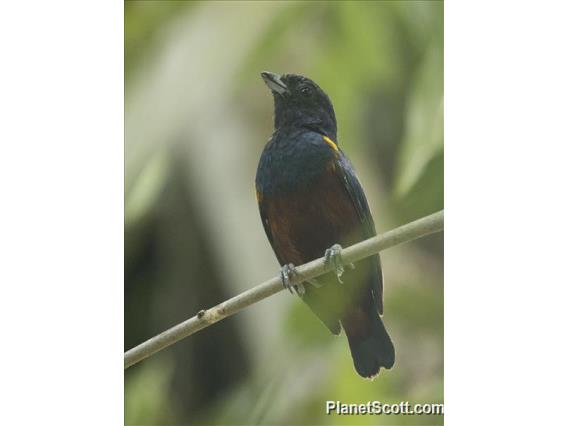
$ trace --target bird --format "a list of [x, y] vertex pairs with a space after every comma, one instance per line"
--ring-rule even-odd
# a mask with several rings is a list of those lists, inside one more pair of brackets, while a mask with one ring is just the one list
[[[383, 314], [383, 279], [379, 254], [367, 258], [355, 265], [344, 265], [341, 256], [342, 246], [347, 246], [376, 235], [375, 226], [365, 194], [350, 161], [339, 146], [335, 112], [329, 96], [311, 79], [297, 74], [280, 74], [264, 71], [260, 75], [272, 93], [274, 102], [274, 129], [260, 156], [255, 181], [256, 196], [263, 227], [281, 268], [281, 276], [284, 287], [295, 291], [332, 334], [339, 335], [342, 328], [346, 334], [355, 370], [361, 377], [372, 379], [378, 375], [381, 368], [390, 369], [394, 364], [395, 356], [394, 346], [381, 318]], [[323, 256], [333, 266], [332, 271], [306, 283], [290, 285], [290, 278], [296, 272], [294, 267]]]

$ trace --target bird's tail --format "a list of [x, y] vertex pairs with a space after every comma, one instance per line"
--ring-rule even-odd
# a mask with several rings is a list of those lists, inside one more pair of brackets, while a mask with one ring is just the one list
[[394, 365], [395, 355], [394, 347], [381, 319], [374, 307], [363, 308], [359, 306], [349, 311], [341, 321], [347, 336], [355, 368], [358, 374], [366, 378], [371, 378], [377, 375], [381, 367], [389, 369]]

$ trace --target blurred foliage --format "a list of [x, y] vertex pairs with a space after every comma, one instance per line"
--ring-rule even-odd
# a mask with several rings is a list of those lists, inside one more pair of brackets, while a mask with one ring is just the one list
[[[125, 5], [126, 151], [125, 238], [125, 345], [127, 349], [193, 314], [199, 309], [215, 304], [275, 273], [276, 264], [262, 261], [272, 257], [258, 217], [252, 189], [256, 163], [271, 129], [272, 101], [258, 75], [261, 70], [302, 73], [311, 77], [331, 96], [339, 123], [339, 143], [358, 169], [374, 213], [379, 232], [443, 208], [443, 3], [434, 1], [374, 2], [217, 2], [127, 1]], [[388, 251], [382, 256], [385, 273], [385, 322], [396, 345], [397, 364], [373, 381], [363, 380], [355, 373], [344, 335], [335, 338], [298, 299], [279, 294], [178, 344], [125, 372], [125, 423], [133, 425], [200, 424], [442, 424], [443, 416], [342, 416], [325, 414], [325, 400], [359, 403], [375, 400], [386, 402], [443, 402], [443, 238], [434, 236]]]

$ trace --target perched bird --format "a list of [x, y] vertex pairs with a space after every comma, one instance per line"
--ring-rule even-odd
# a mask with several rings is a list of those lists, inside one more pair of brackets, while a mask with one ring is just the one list
[[377, 375], [381, 367], [392, 368], [395, 358], [394, 347], [380, 317], [383, 312], [382, 292], [383, 288], [380, 260], [378, 255], [371, 256], [345, 271], [341, 259], [341, 245], [350, 245], [377, 234], [365, 195], [351, 164], [338, 145], [336, 116], [330, 99], [318, 85], [304, 76], [292, 74], [280, 75], [264, 71], [261, 76], [274, 95], [274, 131], [262, 153], [256, 175], [256, 191], [262, 224], [282, 269], [283, 284], [290, 289], [289, 277], [294, 273], [293, 265], [299, 265], [325, 255], [327, 260], [335, 266], [336, 273], [328, 273], [305, 285], [295, 286], [296, 291], [315, 314], [333, 334], [338, 335], [343, 327], [346, 333], [356, 371], [363, 377], [370, 378]]

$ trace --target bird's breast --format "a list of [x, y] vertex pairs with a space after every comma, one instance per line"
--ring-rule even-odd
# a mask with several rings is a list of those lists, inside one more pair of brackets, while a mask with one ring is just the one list
[[341, 186], [340, 182], [330, 167], [317, 179], [306, 186], [290, 192], [265, 196], [264, 203], [271, 233], [273, 237], [273, 247], [278, 256], [287, 263], [301, 264], [322, 256], [325, 250], [336, 243], [349, 244], [360, 239], [361, 228], [357, 214], [348, 196]]
[[296, 136], [292, 138], [276, 138], [267, 145], [261, 156], [257, 172], [256, 183], [257, 189], [265, 195], [292, 193], [317, 183], [326, 173], [334, 159], [334, 154], [321, 135], [310, 133]]

